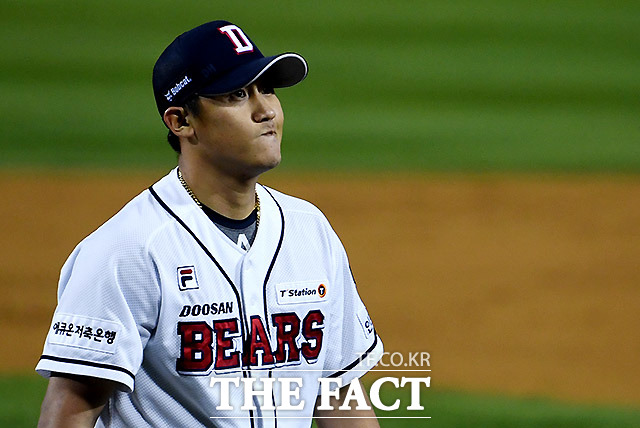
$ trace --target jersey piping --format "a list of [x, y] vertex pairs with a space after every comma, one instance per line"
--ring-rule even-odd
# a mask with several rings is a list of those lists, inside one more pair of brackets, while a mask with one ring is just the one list
[[88, 361], [54, 356], [46, 355], [42, 355], [39, 360], [49, 360], [59, 362], [90, 366], [94, 367], [101, 368], [123, 372], [129, 376], [134, 380], [134, 374], [125, 368], [113, 365], [106, 364]]
[[[246, 333], [248, 329], [245, 323], [244, 309], [237, 289], [235, 285], [219, 263], [204, 244], [195, 234], [173, 210], [164, 202], [151, 186], [149, 190], [153, 197], [161, 206], [168, 213], [186, 230], [214, 263], [226, 280], [231, 286], [238, 302], [239, 314], [241, 318], [242, 334], [243, 340], [246, 340]], [[253, 411], [249, 410], [251, 426], [253, 428], [254, 424], [253, 420], [254, 418]], [[243, 377], [247, 378], [251, 374], [242, 369]]]
[[267, 284], [269, 279], [277, 257], [280, 251], [282, 244], [284, 235], [285, 227], [285, 220], [283, 211], [280, 205], [268, 189], [262, 186], [265, 191], [266, 191], [276, 204], [278, 208], [281, 218], [281, 225], [282, 223], [280, 238], [273, 258], [267, 272], [264, 283], [263, 288], [263, 297], [264, 309], [265, 321], [267, 325], [267, 331], [269, 335], [270, 329], [270, 324], [268, 315], [267, 302]]
[[[244, 219], [238, 220], [229, 218], [213, 210], [206, 205], [202, 205], [202, 209], [212, 222], [233, 242], [247, 251], [253, 243], [257, 232], [257, 224], [258, 212], [257, 208], [252, 211], [249, 216]], [[247, 242], [247, 247], [240, 243], [240, 237], [244, 235]]]
[[191, 236], [213, 262], [233, 289], [239, 308], [239, 315], [241, 316], [242, 334], [243, 337], [246, 341], [246, 322], [244, 318], [244, 312], [239, 293], [235, 285], [219, 263], [204, 244], [188, 226], [182, 220], [178, 215], [174, 213], [155, 191], [153, 187], [149, 187], [149, 190], [152, 195], [165, 211], [171, 215]]
[[[281, 224], [282, 224], [280, 237], [275, 254], [269, 267], [267, 272], [263, 286], [263, 298], [265, 321], [267, 325], [267, 333], [270, 338], [270, 324], [268, 315], [267, 300], [267, 284], [268, 282], [277, 257], [280, 251], [283, 240], [285, 227], [285, 220], [283, 210], [278, 202], [268, 189], [263, 186], [262, 187], [269, 195], [277, 205], [281, 218]], [[277, 411], [274, 409], [274, 418], [275, 428], [277, 428]], [[272, 390], [272, 402], [275, 408], [275, 396]], [[268, 374], [270, 379], [273, 377], [273, 371], [270, 369]]]
[[224, 227], [238, 230], [245, 229], [251, 225], [251, 224], [256, 222], [257, 214], [257, 209], [254, 209], [246, 218], [238, 220], [227, 217], [217, 212], [203, 204], [202, 209], [213, 222]]

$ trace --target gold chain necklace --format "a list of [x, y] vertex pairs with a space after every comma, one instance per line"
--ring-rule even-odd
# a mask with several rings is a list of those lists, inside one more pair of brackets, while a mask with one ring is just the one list
[[[180, 169], [178, 169], [178, 177], [181, 184], [199, 208], [203, 209], [203, 205], [195, 195], [190, 187], [184, 179]], [[257, 192], [255, 194], [255, 204], [254, 208], [256, 211], [256, 230], [259, 226], [260, 220], [260, 201]]]

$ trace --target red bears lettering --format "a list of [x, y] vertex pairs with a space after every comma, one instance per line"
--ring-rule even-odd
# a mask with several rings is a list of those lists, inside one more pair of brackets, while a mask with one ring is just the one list
[[299, 361], [299, 350], [296, 345], [296, 339], [300, 331], [300, 320], [295, 313], [284, 313], [282, 314], [274, 314], [272, 317], [272, 322], [277, 328], [277, 347], [275, 352], [276, 362], [279, 363], [292, 362]]
[[272, 365], [274, 362], [274, 357], [271, 350], [267, 334], [261, 318], [258, 316], [251, 316], [251, 335], [249, 344], [245, 347], [245, 351], [248, 350], [243, 356], [243, 364], [246, 366], [258, 366], [259, 363], [257, 355], [259, 350], [262, 351], [262, 365]]
[[226, 319], [228, 320], [216, 321], [213, 324], [216, 337], [216, 353], [215, 370], [221, 370], [238, 367], [240, 364], [239, 351], [232, 351], [234, 348], [232, 337], [238, 336], [238, 319]]
[[206, 322], [180, 322], [178, 325], [178, 333], [181, 337], [181, 352], [176, 364], [176, 370], [179, 372], [199, 372], [208, 371], [213, 362], [211, 345], [212, 341], [212, 330]]
[[317, 358], [320, 352], [322, 345], [324, 323], [324, 315], [319, 310], [315, 310], [309, 312], [305, 318], [303, 324], [303, 337], [308, 341], [301, 345], [301, 351], [307, 362], [314, 362]]
[[238, 369], [242, 366], [247, 368], [271, 366], [299, 362], [301, 352], [308, 363], [314, 363], [320, 354], [323, 343], [323, 331], [325, 318], [321, 310], [313, 310], [308, 312], [302, 322], [295, 312], [272, 314], [272, 323], [275, 330], [275, 340], [269, 335], [261, 317], [256, 315], [250, 317], [250, 330], [240, 351], [233, 340], [241, 335], [239, 321], [235, 318], [213, 321], [213, 329], [204, 321], [178, 323], [178, 334], [181, 338], [180, 355], [176, 362], [176, 371], [183, 373], [207, 375], [213, 366], [216, 371]]

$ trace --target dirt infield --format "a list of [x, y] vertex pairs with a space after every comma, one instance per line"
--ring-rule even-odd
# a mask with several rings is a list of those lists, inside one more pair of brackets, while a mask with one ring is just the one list
[[[274, 175], [265, 177], [265, 183], [313, 201], [327, 214], [346, 246], [359, 287], [388, 351], [427, 351], [431, 354], [432, 386], [547, 396], [573, 400], [640, 404], [640, 268], [640, 177], [626, 177], [388, 176], [308, 176]], [[0, 207], [3, 246], [0, 261], [0, 282], [4, 297], [0, 302], [0, 361], [6, 372], [31, 370], [37, 361], [55, 303], [56, 282], [61, 265], [76, 243], [119, 209], [127, 201], [161, 174], [131, 175], [72, 173], [52, 174], [20, 172], [0, 173], [5, 201]]]

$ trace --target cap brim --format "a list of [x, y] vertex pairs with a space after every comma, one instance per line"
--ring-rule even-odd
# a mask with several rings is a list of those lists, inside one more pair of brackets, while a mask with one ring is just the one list
[[198, 91], [200, 95], [218, 95], [228, 93], [240, 88], [250, 85], [260, 79], [263, 79], [266, 84], [274, 88], [279, 88], [292, 86], [300, 82], [306, 77], [308, 70], [307, 63], [303, 57], [294, 53], [285, 53], [278, 55], [259, 59], [232, 70], [224, 76], [218, 77], [213, 84], [206, 86]]

